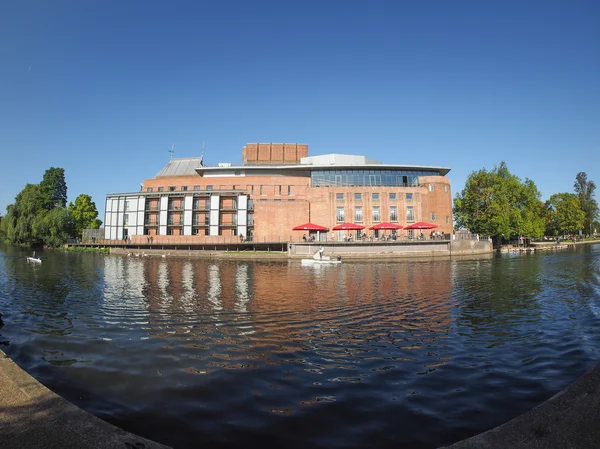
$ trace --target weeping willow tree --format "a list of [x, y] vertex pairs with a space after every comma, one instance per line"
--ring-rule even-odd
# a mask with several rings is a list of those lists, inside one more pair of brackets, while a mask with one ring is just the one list
[[3, 237], [9, 243], [26, 245], [30, 246], [38, 244], [52, 246], [58, 246], [64, 243], [73, 231], [73, 220], [69, 212], [64, 206], [64, 199], [66, 199], [66, 184], [64, 178], [64, 170], [53, 167], [45, 172], [44, 178], [40, 184], [27, 184], [23, 190], [16, 196], [14, 204], [9, 205], [0, 225]]

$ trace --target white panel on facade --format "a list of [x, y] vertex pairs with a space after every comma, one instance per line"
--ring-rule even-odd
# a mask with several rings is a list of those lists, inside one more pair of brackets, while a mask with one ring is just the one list
[[192, 235], [192, 226], [190, 225], [184, 225], [183, 230], [183, 234], [186, 235]]
[[193, 200], [193, 196], [189, 195], [184, 198], [184, 209], [185, 211], [192, 210]]
[[[210, 207], [211, 211], [214, 210], [219, 210], [219, 196], [217, 195], [211, 195], [211, 200]], [[211, 224], [212, 222], [212, 217], [211, 219]]]
[[238, 210], [246, 210], [247, 208], [247, 195], [239, 195], [238, 198]]
[[[193, 211], [185, 209], [183, 215], [183, 222], [184, 226], [191, 226], [192, 222], [192, 212]], [[190, 234], [185, 234], [188, 235], [192, 235]]]
[[210, 234], [211, 236], [215, 236], [218, 235], [218, 226], [212, 226], [211, 224], [210, 229]]
[[217, 226], [218, 228], [219, 222], [219, 211], [217, 210], [211, 210], [210, 213], [210, 225], [213, 226]]
[[114, 227], [117, 226], [117, 214], [116, 212], [112, 212], [110, 215], [110, 225]]
[[107, 212], [111, 212], [112, 210], [112, 200], [111, 198], [107, 198], [106, 201], [106, 206], [105, 211]]
[[110, 227], [106, 227], [106, 224], [104, 230], [105, 230], [104, 237], [105, 239], [109, 240], [110, 238], [110, 229], [111, 229]]
[[116, 240], [117, 238], [117, 228], [111, 226], [110, 229], [110, 239], [112, 240]]
[[159, 235], [167, 235], [167, 229], [166, 224], [167, 226], [168, 204], [168, 197], [163, 195], [160, 199], [159, 214], [159, 224], [160, 222], [159, 231]]
[[114, 211], [118, 211], [118, 198], [114, 198], [110, 201], [112, 202], [111, 211], [116, 212]]
[[238, 225], [243, 226], [247, 225], [247, 211], [243, 210], [238, 210], [237, 217], [237, 219]]
[[164, 210], [165, 212], [168, 208], [168, 197], [166, 196], [161, 196], [160, 199], [160, 203], [159, 208], [162, 212]]
[[242, 225], [238, 226], [238, 235], [241, 235], [246, 236], [247, 231], [247, 227], [245, 226], [240, 226]]

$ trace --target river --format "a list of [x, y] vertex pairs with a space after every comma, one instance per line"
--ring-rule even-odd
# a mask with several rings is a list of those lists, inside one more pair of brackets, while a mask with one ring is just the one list
[[335, 266], [302, 267], [298, 261], [241, 261], [123, 256], [54, 251], [41, 252], [43, 264], [27, 264], [24, 250], [0, 246], [0, 311], [4, 325], [0, 330], [1, 348], [36, 379], [78, 406], [127, 430], [175, 447], [246, 448], [261, 446], [296, 448], [432, 448], [451, 443], [507, 421], [554, 395], [597, 362], [600, 345], [600, 244], [556, 252], [455, 260], [445, 259], [353, 262]]

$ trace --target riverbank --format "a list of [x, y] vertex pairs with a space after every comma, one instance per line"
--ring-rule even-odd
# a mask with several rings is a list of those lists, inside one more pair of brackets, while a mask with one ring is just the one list
[[93, 448], [97, 449], [122, 448], [168, 449], [168, 447], [122, 430], [82, 410], [49, 390], [14, 363], [4, 352], [0, 350], [0, 446], [4, 449], [68, 449]]
[[600, 440], [600, 385], [600, 362], [569, 386], [555, 396], [528, 412], [496, 428], [446, 447], [444, 449], [497, 449], [502, 448], [525, 449], [561, 449], [565, 448], [594, 449], [598, 447]]

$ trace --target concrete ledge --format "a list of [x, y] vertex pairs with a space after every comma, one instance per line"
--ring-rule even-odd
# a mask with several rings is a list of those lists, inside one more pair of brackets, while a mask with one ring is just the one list
[[446, 447], [446, 449], [481, 449], [486, 448], [543, 449], [562, 449], [566, 448], [589, 449], [600, 447], [600, 363], [599, 363], [558, 394], [530, 411], [496, 428]]
[[54, 393], [37, 381], [14, 363], [5, 353], [0, 350], [0, 446], [4, 449], [31, 449], [35, 448], [56, 449], [87, 448], [104, 449], [108, 448], [137, 449], [168, 449], [168, 447], [127, 432], [100, 419], [82, 410]]

